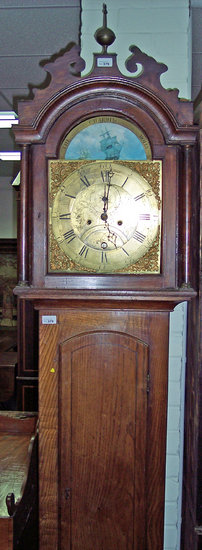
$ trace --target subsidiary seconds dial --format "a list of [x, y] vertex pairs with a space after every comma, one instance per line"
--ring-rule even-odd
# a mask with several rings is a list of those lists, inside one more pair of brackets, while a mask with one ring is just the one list
[[55, 196], [50, 217], [53, 233], [58, 244], [65, 256], [77, 266], [79, 271], [86, 270], [90, 272], [105, 273], [121, 272], [133, 265], [149, 251], [159, 231], [160, 219], [160, 213], [158, 201], [152, 188], [144, 178], [134, 170], [117, 162], [101, 161], [94, 161], [86, 164], [73, 172], [64, 180]]

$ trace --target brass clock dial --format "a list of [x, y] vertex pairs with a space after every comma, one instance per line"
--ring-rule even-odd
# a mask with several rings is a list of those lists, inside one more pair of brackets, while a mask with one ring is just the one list
[[158, 258], [160, 258], [160, 239], [158, 238], [160, 225], [160, 218], [159, 199], [148, 182], [137, 171], [122, 163], [111, 161], [88, 162], [72, 172], [69, 176], [64, 179], [54, 197], [50, 212], [50, 222], [55, 240], [69, 263], [74, 264], [76, 271], [83, 271], [103, 273], [125, 272], [147, 254], [156, 239], [158, 240]]

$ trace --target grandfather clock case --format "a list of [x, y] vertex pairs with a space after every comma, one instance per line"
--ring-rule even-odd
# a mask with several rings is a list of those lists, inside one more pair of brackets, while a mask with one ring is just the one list
[[103, 26], [95, 35], [103, 51], [94, 55], [93, 69], [88, 76], [80, 76], [85, 65], [76, 45], [44, 67], [50, 76], [47, 88], [33, 90], [33, 99], [19, 102], [19, 125], [15, 129], [16, 140], [22, 147], [21, 189], [19, 241], [19, 283], [15, 291], [18, 296], [19, 356], [18, 384], [23, 396], [30, 395], [39, 377], [39, 550], [108, 550], [114, 548], [121, 550], [163, 550], [169, 327], [169, 314], [179, 302], [192, 300], [197, 292], [197, 188], [195, 173], [195, 148], [197, 129], [193, 124], [192, 103], [178, 99], [178, 90], [165, 90], [160, 83], [160, 76], [167, 68], [133, 46], [126, 64], [129, 76], [122, 75], [117, 67], [116, 54], [106, 51], [115, 38], [107, 27], [105, 11]]

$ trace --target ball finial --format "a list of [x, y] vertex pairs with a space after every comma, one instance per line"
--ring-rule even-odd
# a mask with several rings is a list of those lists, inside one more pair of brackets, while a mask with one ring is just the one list
[[96, 40], [102, 47], [102, 53], [107, 53], [107, 48], [114, 42], [116, 37], [114, 32], [110, 29], [107, 26], [107, 7], [105, 3], [103, 5], [103, 26], [97, 29], [97, 30], [94, 35], [94, 36]]

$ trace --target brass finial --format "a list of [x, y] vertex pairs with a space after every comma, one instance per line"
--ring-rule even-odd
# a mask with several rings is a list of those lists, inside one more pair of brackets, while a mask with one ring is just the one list
[[96, 40], [102, 47], [102, 53], [106, 53], [107, 55], [107, 48], [114, 42], [116, 38], [115, 34], [112, 30], [107, 27], [107, 7], [105, 3], [103, 5], [103, 26], [97, 29], [97, 30], [94, 35], [94, 36]]

